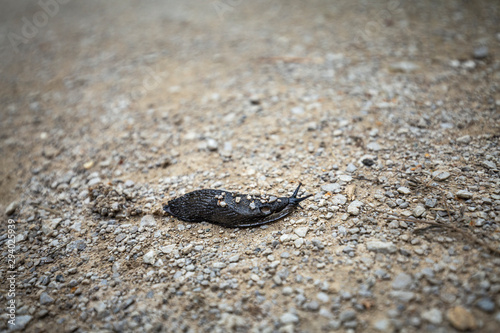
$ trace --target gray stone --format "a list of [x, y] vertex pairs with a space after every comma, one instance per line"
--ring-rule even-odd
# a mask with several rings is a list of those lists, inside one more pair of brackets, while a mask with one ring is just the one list
[[473, 193], [469, 192], [465, 190], [461, 190], [455, 193], [458, 198], [465, 199], [471, 199], [473, 197]]
[[147, 264], [154, 265], [154, 264], [156, 260], [156, 256], [157, 254], [155, 250], [150, 250], [150, 251], [145, 254], [144, 254], [143, 258], [143, 262]]
[[399, 193], [403, 194], [407, 195], [405, 194], [410, 194], [411, 192], [411, 190], [407, 187], [401, 186], [403, 187], [399, 187], [397, 190]]
[[350, 163], [349, 163], [346, 168], [346, 172], [351, 173], [355, 172], [357, 169], [357, 168], [354, 164]]
[[413, 215], [416, 217], [420, 217], [424, 215], [426, 211], [425, 207], [421, 205], [417, 205], [413, 211]]
[[443, 181], [449, 178], [451, 175], [449, 172], [445, 171], [434, 171], [432, 174], [432, 178], [435, 180], [439, 181]]
[[390, 320], [386, 318], [385, 318], [377, 320], [373, 325], [373, 328], [378, 331], [385, 332], [393, 332], [394, 330], [394, 329]]
[[339, 194], [337, 194], [331, 198], [331, 200], [332, 204], [337, 206], [345, 204], [347, 201], [347, 197], [345, 195]]
[[342, 311], [339, 316], [339, 320], [342, 322], [352, 321], [352, 320], [356, 319], [357, 314], [356, 311], [349, 309]]
[[354, 215], [355, 216], [359, 215], [360, 211], [360, 209], [363, 205], [363, 203], [362, 202], [358, 200], [355, 200], [348, 206], [347, 211], [350, 215]]
[[281, 323], [285, 325], [290, 324], [294, 324], [298, 322], [299, 322], [299, 317], [296, 315], [292, 313], [284, 313], [280, 318]]
[[495, 309], [495, 304], [491, 298], [487, 297], [482, 297], [484, 298], [479, 299], [477, 303], [476, 304], [477, 307], [481, 310], [488, 313], [492, 313]]
[[8, 325], [10, 326], [9, 329], [11, 331], [19, 331], [24, 330], [33, 317], [30, 315], [18, 315], [20, 316], [16, 316], [15, 323], [15, 325], [14, 326]]
[[415, 299], [415, 294], [414, 292], [406, 291], [399, 291], [393, 290], [392, 292], [391, 290], [389, 294], [391, 298], [394, 298], [399, 300], [399, 301], [407, 303]]
[[366, 148], [369, 150], [375, 151], [379, 151], [383, 149], [378, 143], [374, 142], [369, 142], [371, 143], [367, 144]]
[[469, 144], [472, 140], [470, 135], [467, 135], [460, 137], [455, 140], [459, 143], [464, 144]]
[[476, 59], [483, 59], [487, 57], [488, 57], [489, 51], [488, 47], [486, 46], [478, 46], [480, 47], [476, 47], [473, 52], [473, 57]]
[[413, 281], [412, 276], [406, 273], [399, 273], [394, 279], [392, 283], [392, 287], [393, 289], [402, 290], [407, 289], [412, 285]]
[[140, 226], [143, 227], [156, 227], [157, 223], [153, 215], [146, 215], [141, 218]]
[[54, 302], [54, 299], [47, 294], [46, 292], [42, 292], [40, 296], [40, 300], [39, 300], [41, 305], [45, 305], [50, 304]]
[[370, 241], [366, 243], [367, 250], [379, 253], [395, 253], [397, 250], [396, 246], [391, 242], [374, 241]]
[[299, 227], [294, 229], [294, 233], [298, 236], [303, 238], [304, 237], [306, 236], [309, 229], [308, 227]]
[[332, 183], [330, 184], [326, 184], [321, 186], [321, 189], [324, 191], [328, 192], [332, 192], [332, 193], [340, 189], [340, 184], [336, 183]]
[[80, 239], [70, 242], [66, 247], [66, 251], [69, 252], [74, 251], [72, 250], [77, 249], [78, 251], [82, 251], [86, 249], [87, 246], [85, 240], [81, 239]]
[[442, 313], [439, 309], [435, 308], [431, 308], [431, 309], [424, 311], [421, 315], [422, 318], [433, 324], [438, 325], [442, 323], [443, 318]]
[[206, 142], [208, 150], [213, 151], [217, 151], [218, 147], [218, 145], [217, 141], [211, 138], [210, 138], [206, 140]]
[[296, 106], [298, 107], [294, 107], [291, 109], [291, 113], [295, 115], [299, 115], [305, 113], [305, 109], [301, 106]]
[[5, 214], [8, 215], [12, 215], [19, 206], [19, 202], [15, 201], [12, 201], [7, 207], [5, 211]]

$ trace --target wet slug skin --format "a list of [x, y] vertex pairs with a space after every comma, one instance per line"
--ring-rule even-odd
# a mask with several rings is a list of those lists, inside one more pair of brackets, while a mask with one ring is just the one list
[[226, 227], [249, 227], [262, 225], [271, 222], [275, 221], [291, 213], [296, 207], [300, 207], [299, 203], [304, 200], [312, 196], [312, 194], [302, 197], [297, 197], [298, 192], [301, 185], [300, 183], [291, 197], [284, 197], [266, 196], [267, 199], [253, 197], [247, 194], [233, 193], [227, 191], [211, 189], [204, 189], [191, 192], [170, 201], [163, 207], [164, 211], [181, 220], [188, 222], [208, 222]]

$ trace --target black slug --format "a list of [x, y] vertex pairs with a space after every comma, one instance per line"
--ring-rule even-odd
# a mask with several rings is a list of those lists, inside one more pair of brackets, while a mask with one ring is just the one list
[[248, 227], [262, 225], [279, 219], [289, 214], [298, 206], [300, 202], [312, 196], [312, 194], [302, 197], [297, 197], [298, 192], [301, 185], [300, 182], [298, 186], [291, 197], [282, 197], [268, 196], [256, 197], [246, 194], [232, 193], [227, 191], [211, 189], [204, 189], [191, 192], [170, 201], [163, 207], [164, 211], [186, 222], [208, 222], [226, 227]]

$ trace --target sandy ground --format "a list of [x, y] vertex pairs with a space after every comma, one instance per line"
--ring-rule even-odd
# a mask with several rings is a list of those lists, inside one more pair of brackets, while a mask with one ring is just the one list
[[[52, 331], [219, 331], [308, 332], [333, 330], [359, 332], [475, 331], [494, 332], [500, 325], [500, 273], [499, 245], [500, 201], [499, 160], [500, 4], [496, 1], [401, 2], [397, 1], [226, 1], [5, 1], [0, 12], [0, 169], [1, 245], [1, 281], [8, 279], [8, 218], [16, 225], [16, 326], [9, 325], [9, 311], [2, 312], [1, 330]], [[289, 196], [300, 180], [313, 197], [289, 217], [259, 229], [229, 229], [208, 224], [190, 224], [161, 214], [162, 203], [195, 189], [216, 187], [239, 192]], [[10, 304], [9, 283], [0, 284], [2, 306]], [[429, 229], [415, 218], [449, 226]], [[399, 214], [396, 220], [382, 212]]]

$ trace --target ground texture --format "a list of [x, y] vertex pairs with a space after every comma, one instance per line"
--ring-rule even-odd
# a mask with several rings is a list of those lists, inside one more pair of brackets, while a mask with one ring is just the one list
[[[48, 1], [4, 1], [0, 16], [0, 177], [1, 313], [0, 330], [24, 330], [28, 332], [313, 332], [338, 330], [348, 332], [496, 332], [500, 324], [500, 156], [499, 151], [500, 115], [500, 3], [496, 1], [108, 1]], [[161, 213], [162, 203], [196, 189], [209, 188], [259, 195], [289, 196], [301, 181], [303, 194], [314, 194], [288, 217], [260, 228], [230, 229], [205, 223], [187, 223]], [[15, 326], [9, 325], [11, 299], [15, 301]]]

